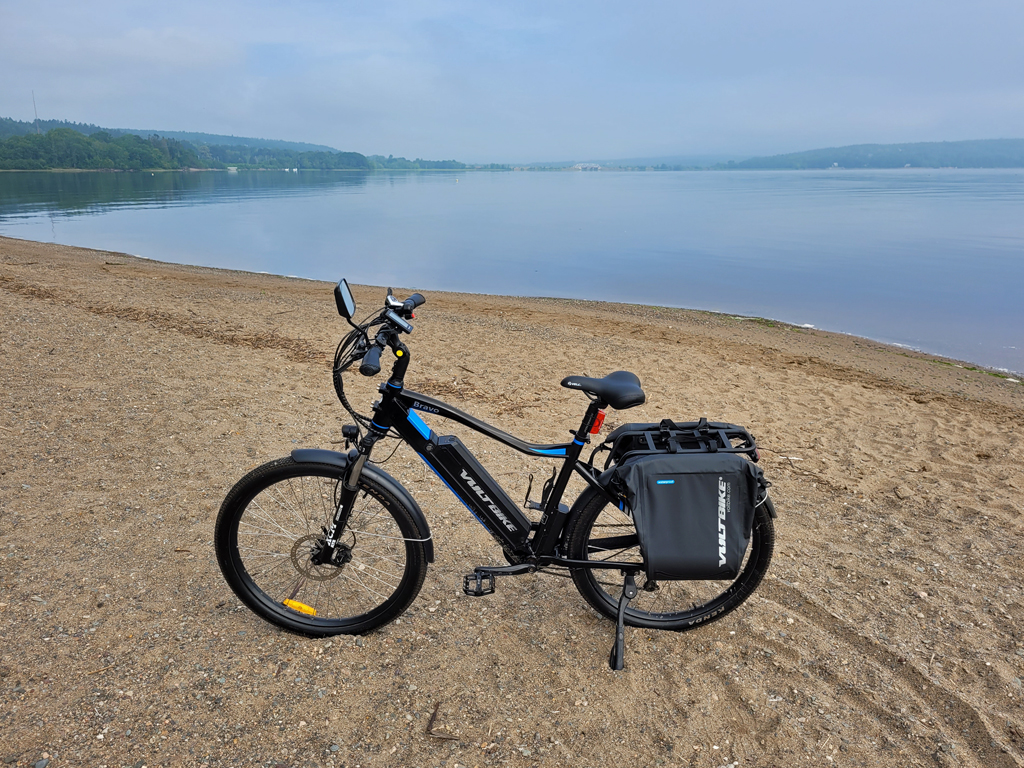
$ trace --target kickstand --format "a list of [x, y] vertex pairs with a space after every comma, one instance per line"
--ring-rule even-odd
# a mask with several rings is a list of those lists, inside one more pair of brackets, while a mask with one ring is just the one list
[[625, 572], [623, 591], [619, 601], [615, 641], [612, 648], [609, 659], [610, 668], [615, 671], [622, 670], [624, 666], [624, 615], [629, 602], [636, 597], [638, 591], [634, 577], [634, 571]]

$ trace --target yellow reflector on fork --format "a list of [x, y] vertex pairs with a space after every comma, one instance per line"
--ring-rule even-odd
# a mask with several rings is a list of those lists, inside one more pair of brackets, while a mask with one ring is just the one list
[[298, 612], [313, 616], [317, 615], [316, 609], [312, 607], [291, 599], [287, 599], [283, 601], [284, 605]]

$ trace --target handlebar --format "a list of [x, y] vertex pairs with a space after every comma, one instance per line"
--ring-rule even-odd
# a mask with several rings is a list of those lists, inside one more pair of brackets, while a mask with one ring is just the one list
[[410, 313], [417, 307], [425, 303], [425, 298], [419, 293], [414, 293], [407, 298], [403, 304], [403, 310]]
[[373, 344], [363, 357], [360, 367], [360, 373], [365, 376], [375, 376], [381, 371], [380, 358], [382, 349], [378, 344]]
[[[355, 346], [354, 356], [348, 358], [349, 362], [345, 369], [356, 359], [361, 349], [367, 349], [362, 357], [359, 372], [366, 377], [377, 376], [381, 370], [380, 356], [385, 346], [391, 346], [396, 349], [396, 358], [405, 355], [402, 361], [402, 375], [408, 363], [408, 350], [402, 346], [400, 350], [395, 345], [401, 346], [401, 342], [396, 339], [400, 333], [412, 333], [413, 327], [404, 319], [413, 317], [413, 310], [425, 303], [426, 299], [419, 293], [414, 293], [402, 302], [394, 297], [389, 289], [386, 299], [384, 311], [373, 320], [361, 326], [356, 326], [356, 332], [362, 333], [362, 341]], [[382, 326], [375, 339], [366, 336], [367, 329], [374, 325]]]

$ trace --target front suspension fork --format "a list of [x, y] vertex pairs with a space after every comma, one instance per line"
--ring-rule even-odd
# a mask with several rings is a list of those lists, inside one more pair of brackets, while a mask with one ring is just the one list
[[341, 490], [337, 497], [337, 506], [330, 526], [326, 531], [324, 546], [318, 559], [324, 563], [330, 562], [351, 514], [358, 492], [358, 485], [362, 470], [369, 458], [374, 445], [383, 435], [370, 430], [360, 442], [356, 458], [349, 463], [341, 482]]
[[[317, 559], [324, 563], [330, 562], [338, 545], [340, 537], [346, 526], [358, 493], [358, 480], [376, 442], [385, 436], [390, 428], [390, 422], [387, 416], [382, 417], [383, 424], [378, 424], [376, 419], [381, 418], [381, 410], [376, 403], [374, 409], [375, 414], [367, 434], [359, 441], [357, 457], [349, 464], [344, 476], [334, 516], [329, 529], [325, 530], [325, 541], [321, 554]], [[403, 379], [410, 360], [409, 349], [397, 339], [396, 335], [392, 335], [387, 342], [394, 352], [397, 359], [391, 377], [386, 386], [381, 388], [387, 399], [394, 396], [392, 390], [401, 391], [403, 387]]]

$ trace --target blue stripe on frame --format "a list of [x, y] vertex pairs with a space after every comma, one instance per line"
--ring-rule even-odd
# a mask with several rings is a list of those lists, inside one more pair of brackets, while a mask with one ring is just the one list
[[415, 412], [410, 410], [407, 418], [408, 420], [426, 440], [430, 440], [431, 435], [431, 431], [429, 427]]
[[558, 448], [556, 449], [535, 449], [536, 454], [537, 453], [554, 456], [563, 456], [567, 453], [565, 448]]

